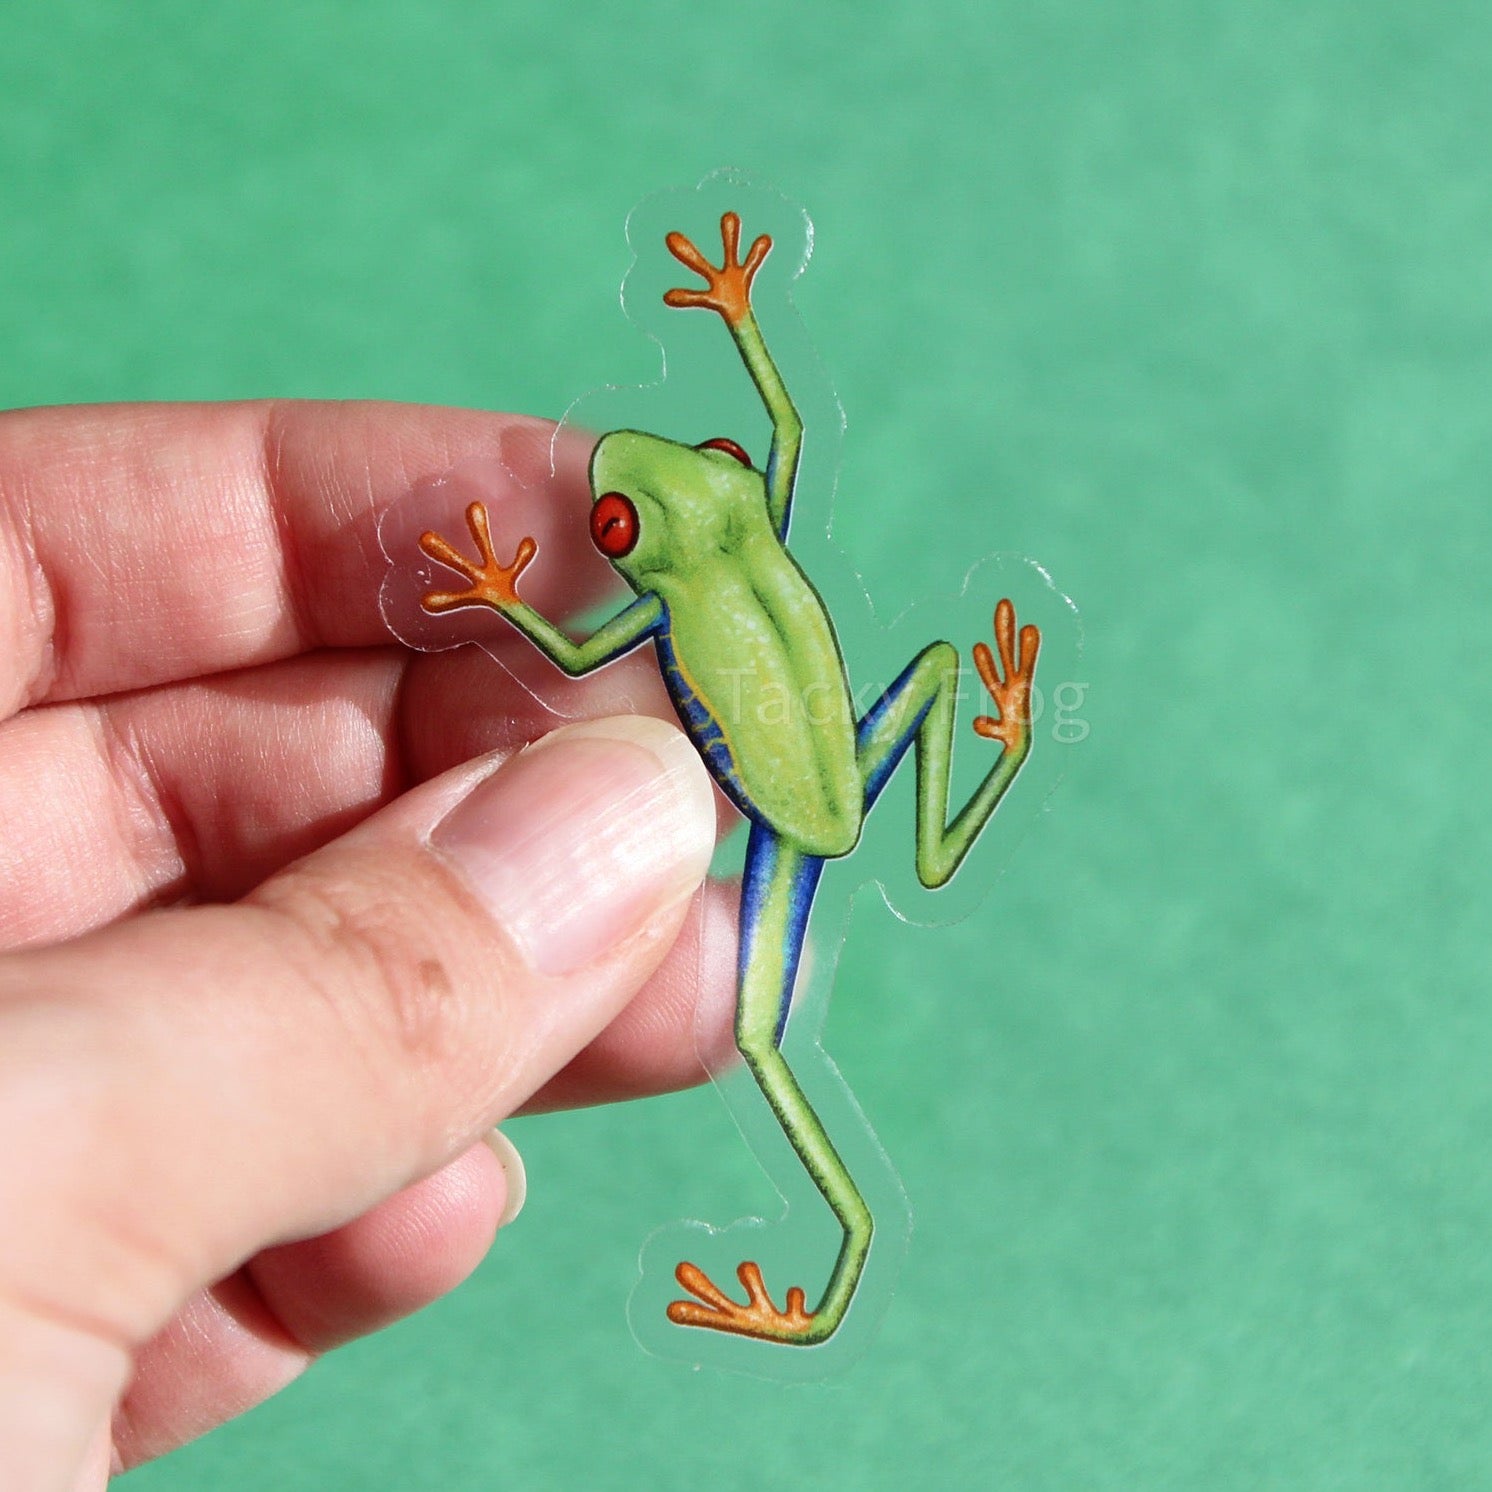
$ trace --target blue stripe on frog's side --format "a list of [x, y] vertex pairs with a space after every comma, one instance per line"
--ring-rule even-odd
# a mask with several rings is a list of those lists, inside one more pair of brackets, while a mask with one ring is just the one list
[[[905, 723], [891, 747], [866, 775], [864, 785], [866, 813], [870, 809], [915, 738], [934, 701], [930, 693], [915, 714]], [[893, 708], [898, 707], [915, 678], [921, 659], [920, 655], [908, 664], [897, 678], [875, 702], [856, 727], [856, 748], [863, 758], [868, 746]]]
[[774, 1045], [781, 1047], [789, 1017], [807, 925], [825, 861], [806, 855], [783, 842], [769, 827], [755, 823], [750, 833], [743, 876], [738, 961], [738, 988], [744, 989], [758, 951], [759, 927], [775, 895], [785, 897], [787, 912], [786, 926], [781, 930], [781, 987], [778, 993], [778, 1013], [773, 1036]]
[[662, 675], [681, 722], [700, 754], [713, 778], [737, 809], [754, 822], [757, 816], [738, 771], [735, 759], [718, 722], [682, 667], [673, 642], [666, 609], [654, 637]]

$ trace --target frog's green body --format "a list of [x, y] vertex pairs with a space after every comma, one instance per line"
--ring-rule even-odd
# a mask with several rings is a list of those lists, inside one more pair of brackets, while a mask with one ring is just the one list
[[822, 857], [843, 856], [857, 843], [863, 812], [863, 790], [856, 756], [850, 688], [833, 629], [822, 602], [768, 519], [764, 478], [723, 451], [700, 449], [625, 430], [601, 438], [591, 465], [593, 491], [624, 493], [638, 509], [637, 547], [613, 563], [640, 595], [655, 594], [664, 606], [657, 631], [665, 678], [680, 715], [727, 794], [746, 816], [770, 826], [806, 853]]
[[853, 851], [866, 814], [892, 771], [915, 742], [917, 767], [917, 870], [925, 885], [939, 886], [952, 876], [1030, 752], [1029, 695], [1039, 639], [1033, 626], [1016, 635], [1013, 607], [1001, 600], [995, 614], [999, 666], [985, 643], [975, 644], [975, 662], [999, 714], [974, 720], [975, 730], [1003, 746], [980, 786], [950, 822], [946, 802], [959, 679], [959, 654], [945, 641], [926, 647], [863, 717], [856, 719], [846, 668], [824, 603], [785, 547], [803, 428], [749, 308], [750, 282], [771, 244], [761, 237], [737, 263], [739, 221], [730, 213], [722, 221], [726, 264], [716, 270], [683, 235], [669, 234], [669, 250], [706, 279], [710, 289], [669, 291], [669, 305], [706, 307], [721, 313], [773, 420], [773, 448], [762, 473], [728, 440], [693, 447], [636, 431], [614, 431], [599, 440], [591, 460], [592, 534], [638, 599], [578, 644], [517, 598], [514, 582], [535, 551], [526, 539], [510, 567], [495, 561], [483, 509], [467, 512], [483, 561], [476, 567], [435, 534], [421, 539], [427, 552], [471, 580], [471, 590], [426, 596], [429, 611], [479, 604], [496, 607], [567, 673], [585, 673], [651, 639], [678, 715], [719, 785], [751, 823], [742, 893], [736, 1044], [803, 1163], [843, 1227], [843, 1245], [816, 1309], [809, 1313], [802, 1289], [789, 1290], [783, 1311], [773, 1306], [754, 1263], [739, 1267], [747, 1304], [729, 1298], [691, 1264], [679, 1265], [678, 1280], [695, 1299], [674, 1302], [668, 1314], [677, 1323], [803, 1346], [822, 1342], [841, 1324], [862, 1274], [874, 1230], [869, 1210], [781, 1051], [806, 923], [824, 861]]

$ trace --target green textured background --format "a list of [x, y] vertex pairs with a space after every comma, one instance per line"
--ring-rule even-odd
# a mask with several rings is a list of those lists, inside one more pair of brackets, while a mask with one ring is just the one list
[[946, 583], [951, 562], [990, 546], [1039, 555], [1085, 612], [1091, 729], [1072, 776], [979, 915], [951, 931], [906, 931], [864, 909], [853, 925], [828, 1040], [902, 1170], [918, 1219], [900, 1289], [869, 1357], [828, 1387], [781, 1387], [645, 1359], [623, 1320], [637, 1242], [681, 1214], [731, 1218], [765, 1190], [710, 1092], [520, 1126], [534, 1185], [529, 1209], [468, 1288], [416, 1321], [335, 1356], [280, 1399], [129, 1483], [145, 1489], [852, 1488], [1473, 1488], [1492, 1481], [1492, 1226], [1487, 739], [1492, 388], [1492, 11], [1469, 3], [1154, 0], [678, 5], [468, 3], [10, 0], [0, 22], [0, 403], [257, 395], [374, 396], [556, 412], [587, 387], [651, 376], [654, 355], [614, 310], [625, 213], [637, 198], [728, 163], [752, 168], [810, 207], [820, 248], [798, 298], [850, 416], [838, 530], [879, 596], [905, 600]]

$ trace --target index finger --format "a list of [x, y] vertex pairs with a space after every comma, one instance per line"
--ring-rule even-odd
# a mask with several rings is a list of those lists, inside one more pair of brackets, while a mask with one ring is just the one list
[[388, 640], [377, 598], [385, 563], [376, 534], [378, 513], [418, 485], [484, 456], [510, 468], [527, 509], [518, 521], [562, 562], [537, 567], [531, 592], [537, 605], [565, 594], [570, 559], [584, 551], [588, 438], [569, 431], [550, 450], [555, 428], [550, 422], [509, 415], [410, 405], [308, 401], [51, 408], [0, 413], [0, 720], [26, 706], [144, 687], [269, 662], [319, 647], [366, 645]]

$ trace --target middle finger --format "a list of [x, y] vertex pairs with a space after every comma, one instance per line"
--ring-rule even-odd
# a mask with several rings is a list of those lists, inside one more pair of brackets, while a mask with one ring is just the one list
[[[325, 651], [227, 675], [92, 701], [34, 709], [0, 726], [0, 950], [70, 938], [153, 904], [181, 900], [232, 901], [281, 867], [336, 837], [387, 800], [460, 762], [493, 749], [516, 749], [560, 724], [560, 718], [475, 647], [427, 657], [392, 648]], [[564, 717], [600, 716], [625, 706], [670, 718], [671, 708], [647, 649], [585, 679], [565, 679], [513, 639], [512, 668], [537, 680]]]

